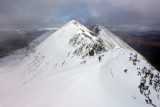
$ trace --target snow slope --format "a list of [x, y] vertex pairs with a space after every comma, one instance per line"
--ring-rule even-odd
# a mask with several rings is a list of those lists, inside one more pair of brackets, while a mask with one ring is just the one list
[[[140, 55], [116, 36], [102, 26], [95, 26], [89, 29], [74, 20], [69, 22], [57, 31], [55, 33], [51, 32], [45, 34], [31, 43], [30, 45], [29, 51], [19, 51], [24, 53], [11, 55], [0, 60], [0, 107], [120, 107], [118, 106], [127, 107], [160, 107], [160, 73]], [[98, 56], [102, 56], [102, 61], [98, 62]], [[11, 62], [7, 60], [11, 58]]]

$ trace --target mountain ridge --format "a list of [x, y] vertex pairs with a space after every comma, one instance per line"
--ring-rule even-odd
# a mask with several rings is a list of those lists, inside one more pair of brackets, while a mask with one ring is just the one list
[[[0, 93], [5, 93], [0, 96], [0, 100], [3, 102], [1, 106], [15, 107], [24, 106], [38, 107], [43, 106], [51, 107], [52, 106], [61, 107], [65, 107], [66, 105], [70, 107], [86, 107], [90, 106], [95, 107], [104, 107], [108, 106], [117, 107], [120, 105], [126, 107], [133, 105], [133, 107], [138, 106], [159, 107], [160, 81], [160, 75], [157, 70], [153, 67], [138, 53], [131, 48], [125, 43], [108, 30], [101, 26], [97, 26], [98, 28], [93, 28], [92, 31], [88, 29], [75, 20], [69, 22], [57, 31], [53, 33], [51, 32], [44, 35], [40, 38], [30, 44], [28, 50], [20, 59], [17, 63], [13, 62], [7, 66], [0, 66], [1, 77], [0, 81], [2, 89], [0, 89]], [[99, 63], [98, 58], [100, 55], [102, 59]], [[9, 98], [11, 102], [7, 102]], [[4, 59], [5, 62], [9, 59]], [[47, 38], [43, 39], [45, 35]], [[16, 55], [13, 57], [18, 58]], [[96, 30], [94, 29], [98, 29], [98, 33]], [[18, 95], [18, 98], [15, 97]]]

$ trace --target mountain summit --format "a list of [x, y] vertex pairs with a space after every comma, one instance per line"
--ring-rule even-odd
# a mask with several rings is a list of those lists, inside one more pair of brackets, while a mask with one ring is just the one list
[[9, 56], [0, 59], [0, 107], [120, 107], [118, 106], [127, 107], [160, 107], [160, 74], [153, 66], [146, 61], [144, 57], [134, 50], [119, 38], [104, 27], [99, 25], [89, 27], [88, 29], [75, 20], [72, 20], [55, 32], [48, 32], [38, 38], [29, 44], [26, 48], [16, 51]]

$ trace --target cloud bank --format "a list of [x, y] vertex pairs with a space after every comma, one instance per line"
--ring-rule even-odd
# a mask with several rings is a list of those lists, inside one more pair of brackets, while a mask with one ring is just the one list
[[97, 24], [102, 24], [102, 25], [114, 30], [132, 31], [159, 30], [160, 30], [160, 0], [141, 0], [137, 1], [131, 0], [1, 0], [0, 3], [0, 29], [28, 29], [28, 30], [45, 28], [50, 27], [48, 28], [55, 27], [59, 27], [61, 26], [68, 21], [74, 19], [87, 26]]

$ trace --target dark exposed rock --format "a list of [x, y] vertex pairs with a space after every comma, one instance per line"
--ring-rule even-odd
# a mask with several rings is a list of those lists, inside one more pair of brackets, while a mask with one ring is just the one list
[[126, 74], [128, 70], [126, 69], [124, 71]]
[[89, 50], [89, 56], [94, 56], [94, 52], [93, 48], [90, 52]]
[[100, 30], [98, 25], [93, 25], [95, 26], [90, 26], [88, 29], [92, 31], [97, 34], [98, 34]]
[[82, 56], [82, 59], [88, 56], [93, 56], [97, 54], [98, 54], [103, 51], [104, 52], [106, 51], [105, 44], [104, 44], [102, 39], [98, 37], [95, 37], [95, 34], [97, 33], [92, 32], [88, 32], [92, 35], [90, 35], [84, 31], [82, 32], [77, 34], [72, 38], [70, 39], [69, 44], [71, 46], [76, 47], [78, 48], [74, 50], [73, 53], [74, 55], [78, 56]]
[[[158, 72], [158, 74], [154, 74], [151, 72], [154, 72], [150, 69], [146, 69], [148, 68], [144, 67], [141, 69], [141, 73], [139, 70], [138, 75], [142, 77], [141, 78], [140, 85], [138, 86], [140, 90], [140, 93], [144, 95], [146, 98], [146, 100], [145, 100], [147, 104], [151, 104], [152, 106], [157, 107], [154, 103], [153, 105], [152, 99], [151, 101], [149, 94], [150, 96], [151, 91], [150, 90], [151, 86], [157, 93], [157, 98], [159, 98], [158, 94], [160, 90], [160, 77]], [[150, 83], [149, 84], [149, 85], [146, 84]]]

